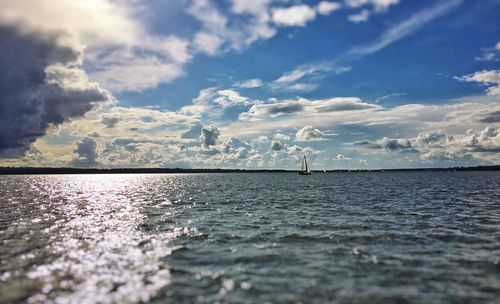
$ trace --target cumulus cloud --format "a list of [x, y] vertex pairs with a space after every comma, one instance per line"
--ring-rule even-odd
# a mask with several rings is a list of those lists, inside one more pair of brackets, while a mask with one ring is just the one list
[[276, 24], [280, 26], [288, 26], [303, 27], [307, 24], [305, 23], [315, 20], [318, 14], [326, 16], [339, 9], [343, 6], [339, 2], [321, 1], [318, 5], [314, 7], [303, 4], [299, 4], [284, 8], [283, 7], [277, 8], [272, 9], [272, 21]]
[[309, 100], [301, 98], [297, 100], [289, 100], [264, 104], [256, 104], [251, 107], [248, 112], [241, 113], [239, 117], [240, 120], [257, 120], [269, 117], [275, 117], [287, 114], [318, 114], [331, 112], [350, 111], [373, 110], [381, 109], [381, 107], [377, 105], [365, 103], [358, 98], [352, 97], [348, 97], [344, 98], [336, 98], [320, 100]]
[[215, 146], [220, 135], [220, 132], [218, 128], [214, 125], [209, 125], [211, 126], [203, 127], [201, 130], [200, 141], [203, 147], [208, 148], [211, 146]]
[[416, 145], [420, 147], [425, 146], [434, 146], [438, 145], [440, 146], [445, 144], [450, 140], [446, 134], [439, 132], [423, 132], [425, 133], [420, 133], [415, 139]]
[[367, 5], [371, 5], [374, 9], [376, 11], [386, 11], [389, 7], [393, 5], [397, 5], [400, 1], [401, 0], [345, 0], [345, 3], [348, 7], [355, 8], [361, 7]]
[[500, 159], [499, 155], [500, 149], [500, 129], [492, 126], [487, 126], [482, 130], [478, 131], [471, 129], [467, 130], [464, 135], [450, 136], [440, 132], [423, 132], [419, 134], [414, 138], [406, 139], [408, 138], [390, 139], [386, 137], [373, 142], [369, 141], [358, 141], [353, 144], [372, 149], [382, 149], [388, 152], [413, 152], [418, 153], [421, 159], [427, 161], [451, 161], [455, 162], [462, 161], [470, 161], [474, 159], [480, 161], [485, 161], [489, 163], [497, 163]]
[[369, 10], [365, 9], [364, 9], [359, 12], [360, 13], [350, 15], [348, 16], [348, 20], [354, 23], [358, 23], [365, 22], [369, 19], [370, 15], [370, 14]]
[[239, 92], [234, 89], [220, 89], [216, 87], [209, 88], [206, 88], [200, 91], [199, 95], [191, 102], [193, 103], [182, 107], [177, 111], [179, 114], [207, 118], [209, 120], [218, 119], [230, 108], [238, 106], [248, 106], [261, 102], [241, 95]]
[[0, 36], [2, 40], [0, 47], [0, 96], [0, 157], [11, 157], [22, 156], [36, 139], [44, 135], [48, 127], [52, 125], [58, 125], [72, 118], [81, 117], [98, 103], [113, 100], [112, 96], [95, 83], [89, 82], [84, 71], [75, 66], [80, 60], [83, 51], [79, 45], [70, 44], [64, 35], [50, 34], [21, 31], [13, 27], [0, 26]]
[[78, 155], [71, 161], [70, 165], [80, 167], [90, 167], [98, 165], [97, 158], [98, 157], [96, 141], [91, 137], [86, 137], [77, 143], [76, 149], [73, 151]]
[[500, 70], [484, 70], [460, 77], [457, 77], [460, 81], [473, 82], [479, 83], [483, 85], [488, 86], [487, 90], [487, 94], [496, 96], [500, 96]]
[[320, 139], [324, 137], [326, 135], [321, 131], [311, 126], [305, 126], [296, 133], [296, 139], [301, 140], [309, 140]]
[[312, 8], [307, 5], [296, 5], [286, 8], [277, 8], [273, 10], [272, 18], [273, 22], [279, 25], [286, 26], [304, 26], [307, 22], [316, 19], [316, 11]]
[[337, 10], [341, 8], [342, 6], [340, 3], [336, 2], [325, 1], [321, 1], [317, 6], [316, 9], [319, 14], [324, 15], [328, 15]]

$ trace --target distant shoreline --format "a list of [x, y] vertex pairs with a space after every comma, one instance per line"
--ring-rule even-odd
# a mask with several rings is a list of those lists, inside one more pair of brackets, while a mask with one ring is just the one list
[[[0, 167], [0, 175], [25, 175], [48, 174], [162, 174], [185, 173], [291, 173], [298, 172], [298, 170], [262, 169], [199, 169], [163, 168], [120, 168], [108, 169], [86, 168], [62, 168], [40, 167]], [[500, 165], [494, 165], [492, 166], [458, 167], [438, 168], [411, 168], [389, 169], [344, 169], [322, 170], [313, 170], [313, 172], [320, 173], [336, 173], [391, 172], [441, 171], [500, 171]]]

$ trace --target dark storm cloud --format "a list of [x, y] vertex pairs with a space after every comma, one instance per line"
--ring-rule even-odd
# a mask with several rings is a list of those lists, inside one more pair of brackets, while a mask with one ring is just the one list
[[[77, 61], [82, 55], [79, 47], [61, 43], [61, 34], [27, 33], [22, 33], [13, 28], [0, 26], [0, 157], [18, 157], [23, 155], [37, 138], [43, 136], [46, 130], [51, 124], [57, 125], [73, 117], [80, 117], [93, 108], [94, 102], [105, 101], [111, 98], [109, 94], [95, 85], [85, 81], [74, 84], [77, 72], [84, 73], [80, 70], [65, 67]], [[49, 67], [54, 67], [49, 75]]]

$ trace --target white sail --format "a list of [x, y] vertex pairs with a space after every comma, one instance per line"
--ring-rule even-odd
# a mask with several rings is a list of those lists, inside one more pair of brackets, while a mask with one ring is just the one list
[[301, 167], [301, 171], [305, 172], [309, 172], [309, 170], [306, 157], [305, 156], [304, 154], [303, 161]]

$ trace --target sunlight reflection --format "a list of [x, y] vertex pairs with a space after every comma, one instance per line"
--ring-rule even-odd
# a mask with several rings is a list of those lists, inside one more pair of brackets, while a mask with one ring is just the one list
[[184, 231], [176, 230], [170, 233], [155, 234], [145, 233], [138, 228], [146, 217], [141, 211], [144, 196], [148, 191], [148, 183], [152, 176], [140, 175], [75, 175], [73, 176], [51, 176], [46, 178], [42, 188], [48, 189], [50, 194], [49, 203], [53, 209], [58, 211], [61, 222], [45, 231], [51, 234], [51, 251], [56, 258], [50, 263], [38, 266], [28, 274], [28, 278], [41, 280], [43, 284], [42, 291], [29, 299], [31, 303], [39, 302], [78, 303], [85, 301], [105, 303], [118, 302], [133, 302], [146, 301], [153, 297], [160, 288], [168, 284], [170, 275], [168, 269], [164, 269], [159, 260], [171, 252], [169, 242]]

